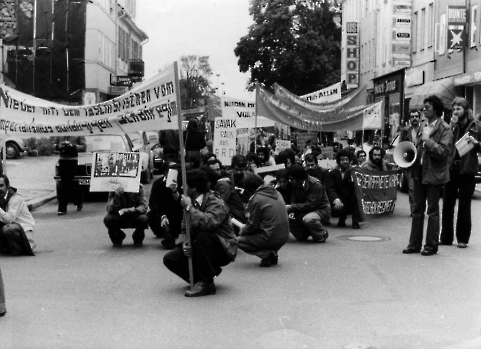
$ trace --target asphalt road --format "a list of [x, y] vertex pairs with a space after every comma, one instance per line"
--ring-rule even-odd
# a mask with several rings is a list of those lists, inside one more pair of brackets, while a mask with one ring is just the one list
[[407, 244], [410, 225], [407, 196], [400, 192], [394, 214], [364, 223], [361, 230], [332, 227], [326, 244], [299, 243], [292, 239], [280, 251], [279, 265], [271, 268], [259, 268], [259, 259], [239, 251], [236, 262], [226, 267], [216, 282], [217, 295], [191, 299], [183, 297], [187, 284], [166, 270], [161, 261], [166, 251], [149, 230], [143, 248], [134, 248], [130, 239], [131, 229], [122, 249], [113, 249], [102, 222], [105, 209], [105, 202], [87, 202], [82, 213], [71, 210], [67, 216], [56, 216], [56, 201], [52, 201], [34, 210], [38, 249], [35, 257], [15, 257], [0, 256], [0, 262], [6, 289], [8, 315], [0, 319], [0, 348], [189, 348], [290, 349], [295, 348], [398, 349], [481, 348], [481, 304], [478, 299], [481, 288], [481, 239], [478, 233], [481, 227], [481, 201], [478, 196], [473, 202], [473, 234], [469, 248], [441, 247], [438, 255], [427, 257], [419, 255], [404, 255], [400, 252]]

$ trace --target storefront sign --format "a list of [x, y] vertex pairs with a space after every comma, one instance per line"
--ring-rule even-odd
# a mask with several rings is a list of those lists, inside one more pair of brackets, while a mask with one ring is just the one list
[[462, 50], [465, 45], [464, 35], [465, 31], [466, 19], [466, 7], [462, 6], [448, 6], [448, 13], [447, 46], [450, 50]]
[[359, 28], [357, 22], [348, 22], [346, 25], [346, 41], [347, 43], [345, 51], [346, 63], [346, 83], [348, 88], [357, 88], [359, 83]]
[[396, 79], [390, 79], [380, 82], [374, 84], [374, 94], [376, 95], [389, 93], [396, 92], [399, 90], [399, 81]]

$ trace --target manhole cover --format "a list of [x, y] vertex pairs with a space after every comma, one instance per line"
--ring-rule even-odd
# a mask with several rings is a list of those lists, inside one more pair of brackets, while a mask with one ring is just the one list
[[377, 242], [386, 241], [390, 240], [390, 238], [377, 236], [373, 236], [353, 235], [348, 235], [346, 236], [340, 236], [339, 239], [344, 240], [354, 241], [363, 242]]

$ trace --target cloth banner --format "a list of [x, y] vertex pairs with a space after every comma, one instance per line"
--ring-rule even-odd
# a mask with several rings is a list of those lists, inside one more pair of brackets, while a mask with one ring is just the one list
[[330, 102], [337, 101], [341, 98], [341, 84], [339, 81], [338, 83], [314, 92], [300, 96], [303, 99], [311, 102], [317, 104], [322, 104]]
[[90, 192], [98, 192], [113, 191], [119, 187], [123, 187], [126, 192], [139, 192], [139, 188], [141, 168], [140, 153], [118, 153], [114, 152], [110, 153], [100, 153], [94, 152], [93, 155], [92, 164], [93, 164], [90, 182]]
[[354, 167], [351, 173], [353, 179], [358, 205], [360, 209], [361, 220], [364, 221], [367, 215], [378, 215], [393, 212], [397, 198], [397, 190], [399, 182], [399, 171], [373, 171]]
[[91, 105], [74, 106], [60, 104], [41, 99], [22, 93], [0, 83], [0, 132], [23, 137], [42, 137], [72, 135], [76, 136], [106, 133], [120, 133], [144, 130], [178, 129], [178, 114], [177, 97], [178, 91], [174, 90], [178, 83], [178, 78], [174, 72], [177, 62], [147, 81], [143, 82], [124, 94], [111, 100]]
[[299, 129], [320, 131], [325, 132], [332, 132], [349, 131], [367, 129], [380, 129], [382, 125], [382, 116], [383, 112], [382, 101], [374, 104], [360, 106], [345, 110], [328, 111], [322, 112], [309, 110], [289, 100], [276, 96], [257, 86], [256, 93], [257, 97], [256, 100], [258, 104], [257, 108], [258, 116], [263, 116], [270, 119]]

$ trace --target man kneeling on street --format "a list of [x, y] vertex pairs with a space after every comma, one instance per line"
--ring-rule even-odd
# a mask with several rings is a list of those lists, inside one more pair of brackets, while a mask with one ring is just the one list
[[[188, 257], [193, 257], [193, 276], [195, 285], [192, 290], [186, 290], [185, 297], [195, 297], [216, 294], [216, 288], [213, 278], [221, 273], [222, 267], [235, 260], [238, 248], [236, 238], [230, 220], [229, 209], [221, 198], [208, 189], [208, 179], [204, 171], [196, 169], [187, 171], [186, 176], [187, 186], [183, 188], [185, 193], [182, 197], [181, 204], [184, 209], [184, 220], [182, 224], [182, 233], [179, 239], [185, 240], [183, 244], [179, 244], [176, 248], [165, 255], [163, 261], [167, 268], [187, 282], [190, 282]], [[190, 228], [191, 246], [187, 242], [185, 237], [186, 229], [185, 220], [188, 220]]]
[[145, 230], [148, 226], [148, 218], [146, 214], [148, 210], [148, 204], [142, 184], [140, 184], [138, 193], [125, 192], [123, 187], [116, 188], [115, 191], [109, 193], [107, 208], [107, 214], [104, 218], [104, 223], [108, 230], [108, 233], [114, 247], [121, 247], [126, 235], [121, 228], [135, 228], [132, 237], [135, 246], [142, 246], [145, 235]]
[[0, 177], [0, 252], [13, 255], [27, 255], [34, 256], [33, 252], [36, 246], [34, 240], [34, 234], [33, 230], [35, 223], [33, 218], [23, 198], [18, 194], [16, 189], [11, 187], [8, 177], [3, 173]]
[[289, 181], [293, 184], [291, 195], [291, 204], [286, 206], [289, 217], [289, 221], [290, 231], [297, 240], [307, 240], [310, 235], [313, 241], [321, 243], [325, 242], [328, 237], [328, 232], [324, 225], [329, 224], [330, 220], [331, 208], [326, 193], [325, 189], [321, 182], [316, 178], [309, 176], [302, 165], [293, 165], [288, 171]]

